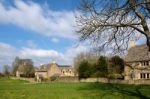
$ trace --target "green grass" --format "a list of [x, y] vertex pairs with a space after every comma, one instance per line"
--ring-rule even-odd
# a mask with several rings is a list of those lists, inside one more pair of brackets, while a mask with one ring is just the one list
[[14, 80], [3, 78], [4, 79], [0, 79], [0, 99], [150, 99], [150, 86], [148, 85], [130, 85], [112, 84], [94, 83], [58, 83], [40, 84], [30, 84], [27, 82], [19, 80]]

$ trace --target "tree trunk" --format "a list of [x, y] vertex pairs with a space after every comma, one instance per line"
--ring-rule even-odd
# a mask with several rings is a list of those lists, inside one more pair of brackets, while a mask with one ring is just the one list
[[147, 41], [146, 42], [149, 50], [150, 52], [150, 32], [146, 37]]

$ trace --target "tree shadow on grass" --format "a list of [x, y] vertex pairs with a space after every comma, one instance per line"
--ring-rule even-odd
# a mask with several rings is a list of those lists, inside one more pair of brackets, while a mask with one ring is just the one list
[[113, 98], [114, 93], [119, 93], [117, 94], [122, 95], [122, 98], [120, 99], [126, 99], [126, 96], [131, 98], [132, 97], [140, 99], [150, 99], [150, 86], [148, 85], [132, 85], [120, 84], [102, 83], [88, 83], [84, 86], [79, 88], [78, 90], [82, 91], [83, 90], [91, 90], [93, 92], [95, 91], [93, 90], [101, 92], [104, 94], [98, 95], [102, 98], [105, 98], [106, 96], [110, 95], [113, 97], [110, 99], [114, 99]]

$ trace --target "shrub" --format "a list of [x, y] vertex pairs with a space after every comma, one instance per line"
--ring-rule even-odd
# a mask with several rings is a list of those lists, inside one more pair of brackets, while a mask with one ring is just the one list
[[46, 81], [44, 77], [40, 76], [39, 78], [42, 82], [45, 81]]
[[0, 78], [4, 77], [4, 74], [0, 73]]
[[81, 62], [78, 69], [79, 79], [82, 78], [86, 78], [90, 77], [91, 73], [91, 70], [90, 65], [87, 60], [85, 60], [81, 61]]
[[59, 74], [55, 74], [51, 76], [50, 79], [52, 81], [54, 81], [58, 79], [60, 75]]
[[124, 76], [120, 74], [109, 74], [108, 77], [110, 79], [124, 79]]

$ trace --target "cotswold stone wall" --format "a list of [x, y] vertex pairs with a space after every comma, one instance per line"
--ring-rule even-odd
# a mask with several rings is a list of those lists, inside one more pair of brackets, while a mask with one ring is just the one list
[[78, 77], [74, 76], [74, 77], [69, 76], [71, 77], [65, 76], [67, 77], [60, 77], [55, 81], [58, 82], [79, 82], [79, 81]]
[[150, 84], [150, 80], [121, 80], [115, 79], [101, 78], [94, 78], [80, 79], [79, 81], [78, 77], [61, 77], [57, 79], [56, 82], [98, 82], [107, 83], [111, 83], [126, 84]]
[[11, 79], [18, 80], [23, 80], [28, 81], [27, 84], [28, 82], [32, 83], [36, 83], [35, 78], [29, 78], [17, 77], [11, 77]]
[[[78, 77], [61, 77], [59, 78], [55, 81], [53, 82], [98, 82], [107, 83], [111, 83], [126, 84], [150, 84], [150, 80], [120, 80], [114, 79], [100, 78], [91, 78], [83, 79], [79, 80]], [[17, 79], [24, 80], [28, 81], [32, 83], [38, 83], [33, 79], [35, 78], [21, 78], [11, 77], [11, 79]]]
[[101, 78], [89, 78], [85, 79], [81, 79], [80, 82], [97, 82], [108, 83], [112, 83], [125, 84], [150, 84], [150, 80], [121, 80], [115, 79]]

